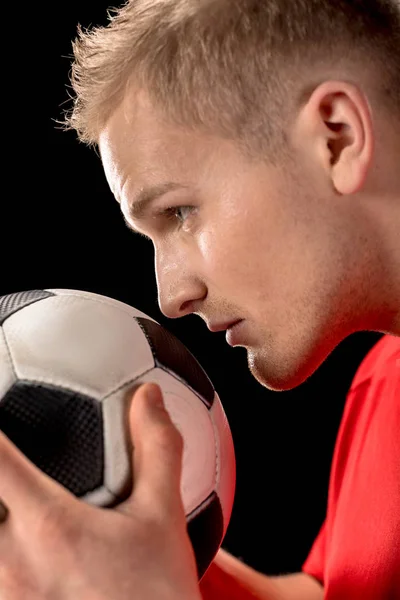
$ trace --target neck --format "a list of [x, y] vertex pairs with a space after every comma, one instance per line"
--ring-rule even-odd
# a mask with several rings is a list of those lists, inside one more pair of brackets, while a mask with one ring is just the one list
[[379, 306], [381, 317], [378, 330], [384, 333], [400, 336], [400, 195], [383, 194], [373, 203], [375, 208], [371, 215], [371, 223], [374, 233], [371, 246], [372, 252], [371, 259], [375, 258], [375, 276], [369, 281], [374, 282], [372, 291]]

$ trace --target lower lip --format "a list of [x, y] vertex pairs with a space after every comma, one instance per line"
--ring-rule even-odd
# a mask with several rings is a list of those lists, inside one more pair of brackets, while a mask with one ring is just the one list
[[240, 344], [240, 341], [243, 339], [241, 335], [242, 331], [242, 327], [244, 323], [243, 319], [237, 323], [227, 330], [226, 335], [226, 339], [227, 343], [231, 346], [234, 346]]

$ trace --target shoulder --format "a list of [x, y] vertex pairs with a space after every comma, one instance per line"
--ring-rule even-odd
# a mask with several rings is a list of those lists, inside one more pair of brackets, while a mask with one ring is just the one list
[[389, 335], [384, 335], [372, 348], [364, 358], [359, 367], [354, 378], [350, 389], [353, 390], [359, 386], [370, 380], [385, 378], [388, 372], [397, 367], [400, 369], [400, 337]]

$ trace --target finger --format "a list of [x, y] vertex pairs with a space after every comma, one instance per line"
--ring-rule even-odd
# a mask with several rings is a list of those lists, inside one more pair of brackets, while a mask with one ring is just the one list
[[62, 494], [65, 490], [32, 463], [9, 439], [4, 433], [0, 431], [0, 498], [9, 511], [10, 515], [14, 514], [23, 519], [30, 518], [32, 513], [37, 514], [38, 506], [49, 503], [55, 496]]
[[130, 411], [130, 426], [134, 449], [133, 452], [134, 488], [131, 500], [140, 503], [147, 510], [160, 516], [177, 512], [181, 513], [183, 509], [180, 490], [182, 463], [183, 441], [181, 435], [174, 425], [164, 405], [161, 389], [155, 384], [145, 384], [136, 391], [133, 398]]

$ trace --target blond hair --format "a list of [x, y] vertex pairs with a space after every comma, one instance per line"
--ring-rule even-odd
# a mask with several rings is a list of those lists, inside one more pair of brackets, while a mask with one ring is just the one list
[[400, 6], [397, 0], [129, 0], [121, 7], [108, 14], [109, 25], [84, 31], [78, 26], [78, 36], [73, 44], [74, 60], [71, 73], [71, 82], [74, 93], [73, 106], [65, 115], [65, 127], [76, 131], [80, 140], [90, 145], [97, 145], [99, 133], [132, 84], [146, 90], [153, 105], [171, 124], [188, 129], [198, 130], [236, 141], [248, 154], [267, 157], [272, 161], [282, 156], [287, 146], [285, 131], [289, 119], [322, 81], [334, 76], [362, 83], [371, 98], [398, 120], [400, 113]]

